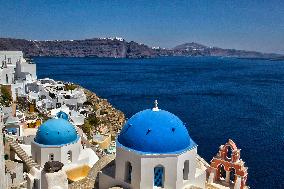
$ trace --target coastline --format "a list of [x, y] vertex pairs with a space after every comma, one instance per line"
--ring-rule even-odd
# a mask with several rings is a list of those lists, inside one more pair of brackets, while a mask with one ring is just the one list
[[260, 52], [249, 50], [243, 50], [215, 47], [203, 45], [195, 42], [185, 43], [179, 45], [172, 48], [153, 47], [133, 41], [127, 41], [121, 38], [96, 38], [76, 40], [42, 40], [44, 41], [9, 38], [0, 38], [0, 50], [16, 50], [23, 51], [27, 57], [38, 56], [72, 57], [92, 57], [103, 58], [107, 57], [112, 58], [151, 58], [165, 56], [220, 56], [225, 57], [248, 58], [264, 58], [268, 59], [283, 58], [282, 54]]

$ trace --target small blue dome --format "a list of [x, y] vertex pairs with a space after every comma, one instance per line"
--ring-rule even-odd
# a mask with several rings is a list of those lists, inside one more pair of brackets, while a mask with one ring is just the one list
[[71, 123], [64, 119], [60, 118], [56, 119], [50, 119], [45, 122], [39, 127], [34, 140], [37, 143], [44, 145], [56, 145], [58, 146], [67, 144], [75, 142], [79, 137], [75, 128]]
[[123, 146], [131, 150], [137, 151], [141, 153], [152, 154], [173, 154], [180, 153], [193, 148], [197, 146], [195, 142], [191, 139], [186, 128], [183, 123], [178, 117], [171, 113], [167, 111], [161, 110], [155, 111], [148, 109], [137, 113], [129, 119], [122, 129], [117, 139], [117, 144]]
[[69, 120], [69, 118], [68, 114], [64, 113], [66, 112], [61, 111], [57, 113], [57, 117], [60, 118], [67, 120]]

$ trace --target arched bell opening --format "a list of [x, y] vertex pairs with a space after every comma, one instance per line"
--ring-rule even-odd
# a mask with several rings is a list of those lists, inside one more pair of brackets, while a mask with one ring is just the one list
[[219, 174], [218, 178], [221, 180], [225, 180], [226, 178], [226, 173], [225, 168], [223, 164], [220, 164], [218, 167], [217, 172], [218, 170], [218, 176]]

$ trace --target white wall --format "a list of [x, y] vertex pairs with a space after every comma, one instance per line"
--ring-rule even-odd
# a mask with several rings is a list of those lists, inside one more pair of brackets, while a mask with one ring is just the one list
[[[0, 84], [12, 84], [14, 81], [14, 75], [16, 66], [16, 62], [22, 58], [23, 57], [23, 53], [20, 51], [0, 51], [0, 68], [2, 65], [2, 61], [6, 60], [7, 66], [6, 68], [0, 69]], [[8, 77], [8, 83], [6, 80], [6, 74]], [[9, 62], [10, 61], [12, 62]]]
[[52, 173], [46, 173], [43, 171], [42, 170], [41, 183], [41, 189], [53, 189], [57, 188], [64, 189], [68, 189], [68, 181], [66, 173], [64, 171], [60, 170], [60, 171]]
[[143, 157], [141, 160], [141, 167], [142, 167], [141, 171], [141, 175], [143, 175], [141, 181], [140, 188], [147, 189], [153, 188], [154, 184], [154, 168], [157, 166], [163, 166], [164, 168], [164, 188], [176, 188], [177, 172], [177, 155], [159, 155], [157, 156]]
[[6, 55], [6, 60], [7, 62], [9, 57], [11, 60], [12, 65], [16, 65], [16, 62], [22, 58], [23, 58], [23, 52], [21, 51], [0, 51], [0, 63], [2, 63], [2, 62], [5, 58]]
[[22, 75], [27, 75], [23, 73], [30, 73], [32, 77], [33, 80], [36, 80], [37, 79], [36, 70], [36, 64], [31, 64], [24, 62], [17, 62], [16, 73], [17, 78], [22, 79], [26, 79], [22, 77], [24, 76]]
[[0, 70], [0, 84], [12, 84], [14, 81], [14, 67], [9, 67], [1, 69]]
[[[8, 186], [12, 187], [10, 186], [14, 185], [18, 185], [23, 182], [24, 182], [23, 171], [23, 165], [24, 164], [15, 162], [13, 163], [17, 165], [11, 170], [8, 170], [11, 172], [6, 173], [7, 178], [8, 182]], [[16, 177], [14, 178], [13, 179], [12, 174], [14, 174], [15, 172]]]
[[140, 179], [141, 173], [141, 161], [139, 156], [138, 156], [134, 153], [126, 150], [120, 147], [117, 147], [116, 154], [116, 168], [115, 179], [124, 182], [125, 180], [125, 176], [126, 172], [125, 167], [126, 169], [126, 162], [130, 162], [132, 166], [132, 173], [131, 178], [132, 182], [128, 184], [130, 184], [131, 188], [140, 188], [140, 183], [141, 177]]
[[[205, 187], [206, 177], [205, 171], [200, 170], [197, 167], [197, 162], [196, 158], [197, 152], [197, 148], [192, 149], [181, 154], [147, 155], [143, 154], [139, 154], [133, 151], [130, 151], [123, 147], [117, 145], [116, 162], [116, 169], [115, 178], [118, 182], [117, 183], [125, 182], [126, 162], [130, 162], [132, 166], [132, 176], [131, 174], [132, 182], [128, 185], [133, 189], [154, 189], [154, 168], [157, 166], [164, 166], [164, 188], [169, 189], [179, 189], [184, 188], [187, 186], [197, 186], [203, 188]], [[188, 180], [184, 180], [183, 173], [184, 163], [187, 159], [189, 161], [188, 168]], [[107, 180], [107, 177], [103, 177], [104, 180]], [[196, 170], [198, 170], [198, 175]], [[100, 181], [100, 183], [105, 181]]]
[[15, 102], [16, 100], [17, 95], [21, 96], [25, 94], [25, 88], [24, 83], [14, 83], [16, 84], [12, 84], [11, 87], [12, 97]]
[[70, 163], [75, 163], [78, 161], [81, 150], [82, 150], [81, 140], [80, 138], [77, 142], [69, 144], [62, 146], [54, 146], [40, 145], [36, 143], [33, 141], [31, 144], [32, 157], [39, 165], [43, 167], [45, 163], [49, 161], [49, 156], [50, 154], [54, 154], [54, 161], [59, 161], [63, 163], [65, 165], [69, 164], [67, 154], [70, 149], [72, 153], [72, 162]]
[[[187, 184], [191, 183], [195, 180], [195, 176], [197, 164], [196, 158], [197, 150], [196, 148], [181, 154], [178, 158], [178, 162], [177, 166], [178, 172], [177, 179], [177, 187], [182, 188], [184, 185], [184, 183], [188, 183]], [[187, 160], [189, 160], [189, 169], [188, 180], [183, 180], [183, 176], [184, 162]]]

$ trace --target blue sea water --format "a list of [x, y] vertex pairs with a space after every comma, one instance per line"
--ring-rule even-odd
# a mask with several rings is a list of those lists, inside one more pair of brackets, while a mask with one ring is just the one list
[[233, 139], [241, 150], [241, 157], [245, 162], [249, 173], [248, 182], [251, 188], [263, 189], [272, 188], [283, 188], [284, 180], [284, 61], [252, 60], [244, 59], [213, 57], [170, 57], [151, 59], [71, 58], [35, 57], [34, 60], [37, 65], [38, 77], [43, 78], [47, 77], [55, 79], [73, 82], [93, 91], [100, 96], [107, 99], [117, 108], [123, 111], [128, 118], [135, 113], [141, 110], [153, 107], [153, 101], [158, 98], [159, 108], [167, 110], [177, 115], [185, 122], [191, 137], [198, 145], [198, 153], [209, 162], [218, 151], [220, 145], [224, 144], [229, 138]]

